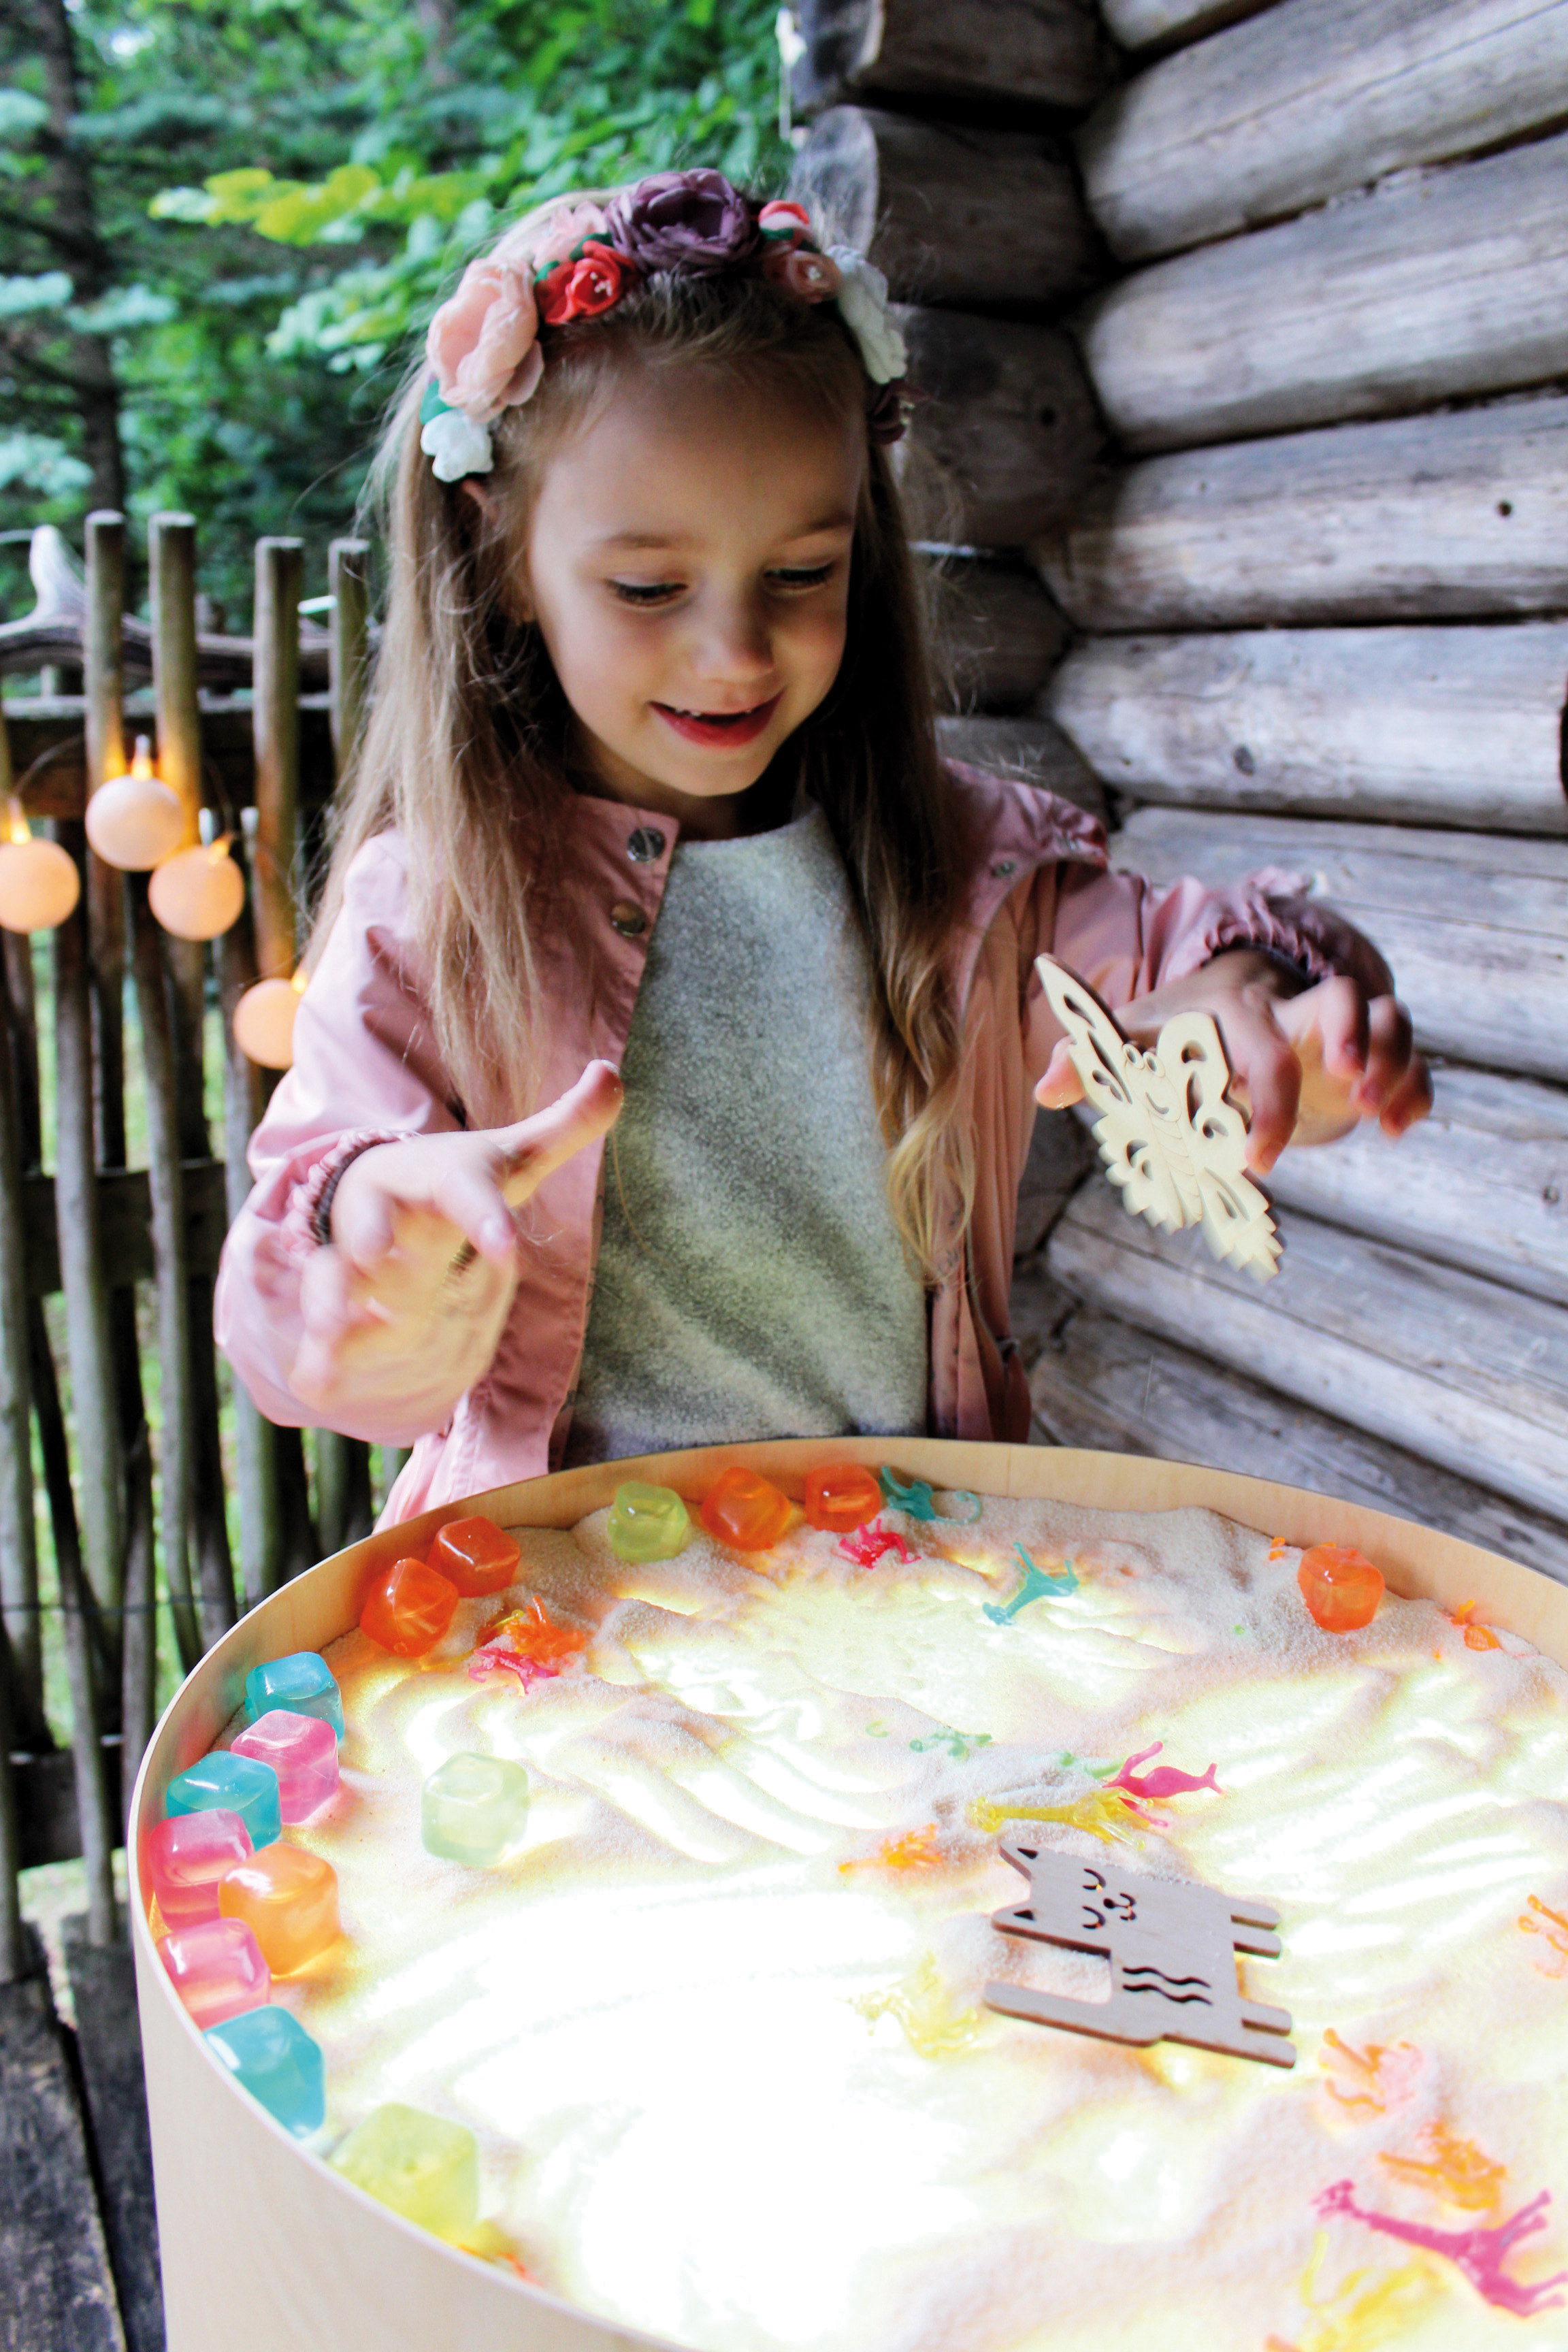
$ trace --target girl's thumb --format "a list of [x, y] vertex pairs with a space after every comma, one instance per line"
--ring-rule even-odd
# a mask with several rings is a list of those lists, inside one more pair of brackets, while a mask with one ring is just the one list
[[1068, 1042], [1065, 1038], [1058, 1041], [1046, 1072], [1036, 1089], [1036, 1099], [1044, 1108], [1065, 1108], [1083, 1098], [1083, 1090], [1071, 1059]]
[[507, 1163], [501, 1189], [513, 1206], [527, 1197], [547, 1175], [610, 1129], [619, 1115], [624, 1092], [618, 1070], [605, 1060], [591, 1061], [576, 1083], [546, 1109], [500, 1132], [499, 1139]]

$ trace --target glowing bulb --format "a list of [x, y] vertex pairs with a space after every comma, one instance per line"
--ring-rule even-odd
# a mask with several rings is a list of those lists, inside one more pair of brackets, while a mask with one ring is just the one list
[[227, 930], [238, 918], [246, 899], [244, 876], [228, 853], [232, 836], [224, 835], [209, 846], [198, 845], [178, 851], [162, 860], [153, 870], [149, 886], [149, 903], [160, 925], [176, 937], [195, 941], [210, 940]]
[[246, 991], [236, 1004], [233, 1019], [234, 1039], [247, 1057], [262, 1067], [283, 1070], [292, 1066], [294, 1022], [309, 975], [302, 964], [289, 982], [277, 977], [260, 981]]
[[19, 802], [14, 797], [9, 801], [4, 823], [4, 840], [0, 844], [0, 928], [23, 934], [57, 928], [67, 919], [78, 904], [80, 887], [78, 867], [67, 852], [50, 841], [34, 838]]
[[101, 784], [89, 801], [86, 814], [87, 836], [97, 856], [121, 871], [149, 871], [178, 848], [186, 832], [185, 812], [177, 795], [155, 776], [148, 737], [138, 737], [130, 772]]

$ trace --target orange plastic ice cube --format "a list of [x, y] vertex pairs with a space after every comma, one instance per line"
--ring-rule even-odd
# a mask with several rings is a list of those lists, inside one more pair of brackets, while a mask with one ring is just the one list
[[437, 1533], [428, 1555], [428, 1565], [447, 1579], [461, 1596], [468, 1597], [487, 1596], [506, 1589], [514, 1580], [521, 1558], [521, 1545], [489, 1518], [478, 1516], [451, 1521]]
[[1315, 1622], [1325, 1631], [1339, 1633], [1359, 1629], [1369, 1623], [1375, 1614], [1385, 1587], [1382, 1573], [1354, 1548], [1325, 1543], [1312, 1547], [1302, 1555], [1297, 1579], [1308, 1609]]
[[829, 1465], [807, 1474], [805, 1484], [804, 1515], [814, 1528], [841, 1534], [850, 1532], [865, 1525], [881, 1510], [883, 1498], [878, 1477], [860, 1465]]
[[787, 1497], [766, 1478], [739, 1464], [724, 1470], [700, 1507], [700, 1516], [706, 1531], [719, 1541], [742, 1551], [763, 1551], [775, 1545], [788, 1526], [792, 1507]]
[[219, 1884], [220, 1915], [247, 1924], [273, 1976], [283, 1977], [299, 1970], [336, 1940], [341, 1932], [337, 1875], [331, 1865], [319, 1855], [279, 1842], [230, 1869]]
[[373, 1584], [359, 1616], [360, 1628], [374, 1642], [400, 1656], [416, 1657], [427, 1653], [447, 1630], [458, 1599], [458, 1588], [443, 1575], [419, 1559], [405, 1558], [379, 1576]]

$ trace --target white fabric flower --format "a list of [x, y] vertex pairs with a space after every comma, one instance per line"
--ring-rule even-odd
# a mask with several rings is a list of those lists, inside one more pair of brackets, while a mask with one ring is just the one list
[[883, 273], [850, 246], [836, 244], [828, 248], [828, 257], [837, 266], [843, 280], [837, 296], [838, 309], [858, 346], [866, 372], [872, 382], [882, 384], [900, 378], [907, 372], [908, 357], [904, 340], [888, 314], [888, 284]]
[[437, 479], [449, 484], [469, 476], [489, 472], [493, 467], [493, 454], [489, 426], [476, 422], [458, 409], [447, 409], [429, 418], [421, 428], [420, 447], [433, 460], [433, 472]]

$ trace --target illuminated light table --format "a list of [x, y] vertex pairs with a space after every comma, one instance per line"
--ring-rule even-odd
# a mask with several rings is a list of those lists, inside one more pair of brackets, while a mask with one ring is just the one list
[[[146, 1918], [147, 1887], [140, 1866], [131, 1907], [153, 2137], [170, 2352], [605, 2352], [642, 2344], [677, 2352], [665, 2339], [606, 2322], [444, 2244], [370, 2199], [289, 2137], [229, 2077], [184, 2011], [157, 1958]], [[1449, 1611], [1477, 1602], [1484, 1618], [1568, 1666], [1568, 1591], [1535, 1572], [1459, 1540], [1359, 1506], [1259, 1479], [1121, 1454], [916, 1440], [784, 1441], [593, 1466], [494, 1490], [370, 1537], [294, 1580], [252, 1612], [204, 1659], [175, 1696], [156, 1731], [140, 1773], [132, 1807], [132, 1843], [139, 1856], [169, 1780], [205, 1753], [243, 1701], [246, 1673], [272, 1657], [326, 1646], [355, 1623], [366, 1586], [398, 1558], [423, 1551], [446, 1521], [481, 1512], [505, 1527], [572, 1528], [632, 1477], [700, 1496], [731, 1460], [762, 1471], [797, 1500], [813, 1467], [856, 1459], [874, 1468], [892, 1452], [900, 1469], [939, 1487], [1127, 1511], [1205, 1507], [1293, 1546], [1330, 1541], [1355, 1546], [1380, 1562], [1393, 1593], [1430, 1599]]]

